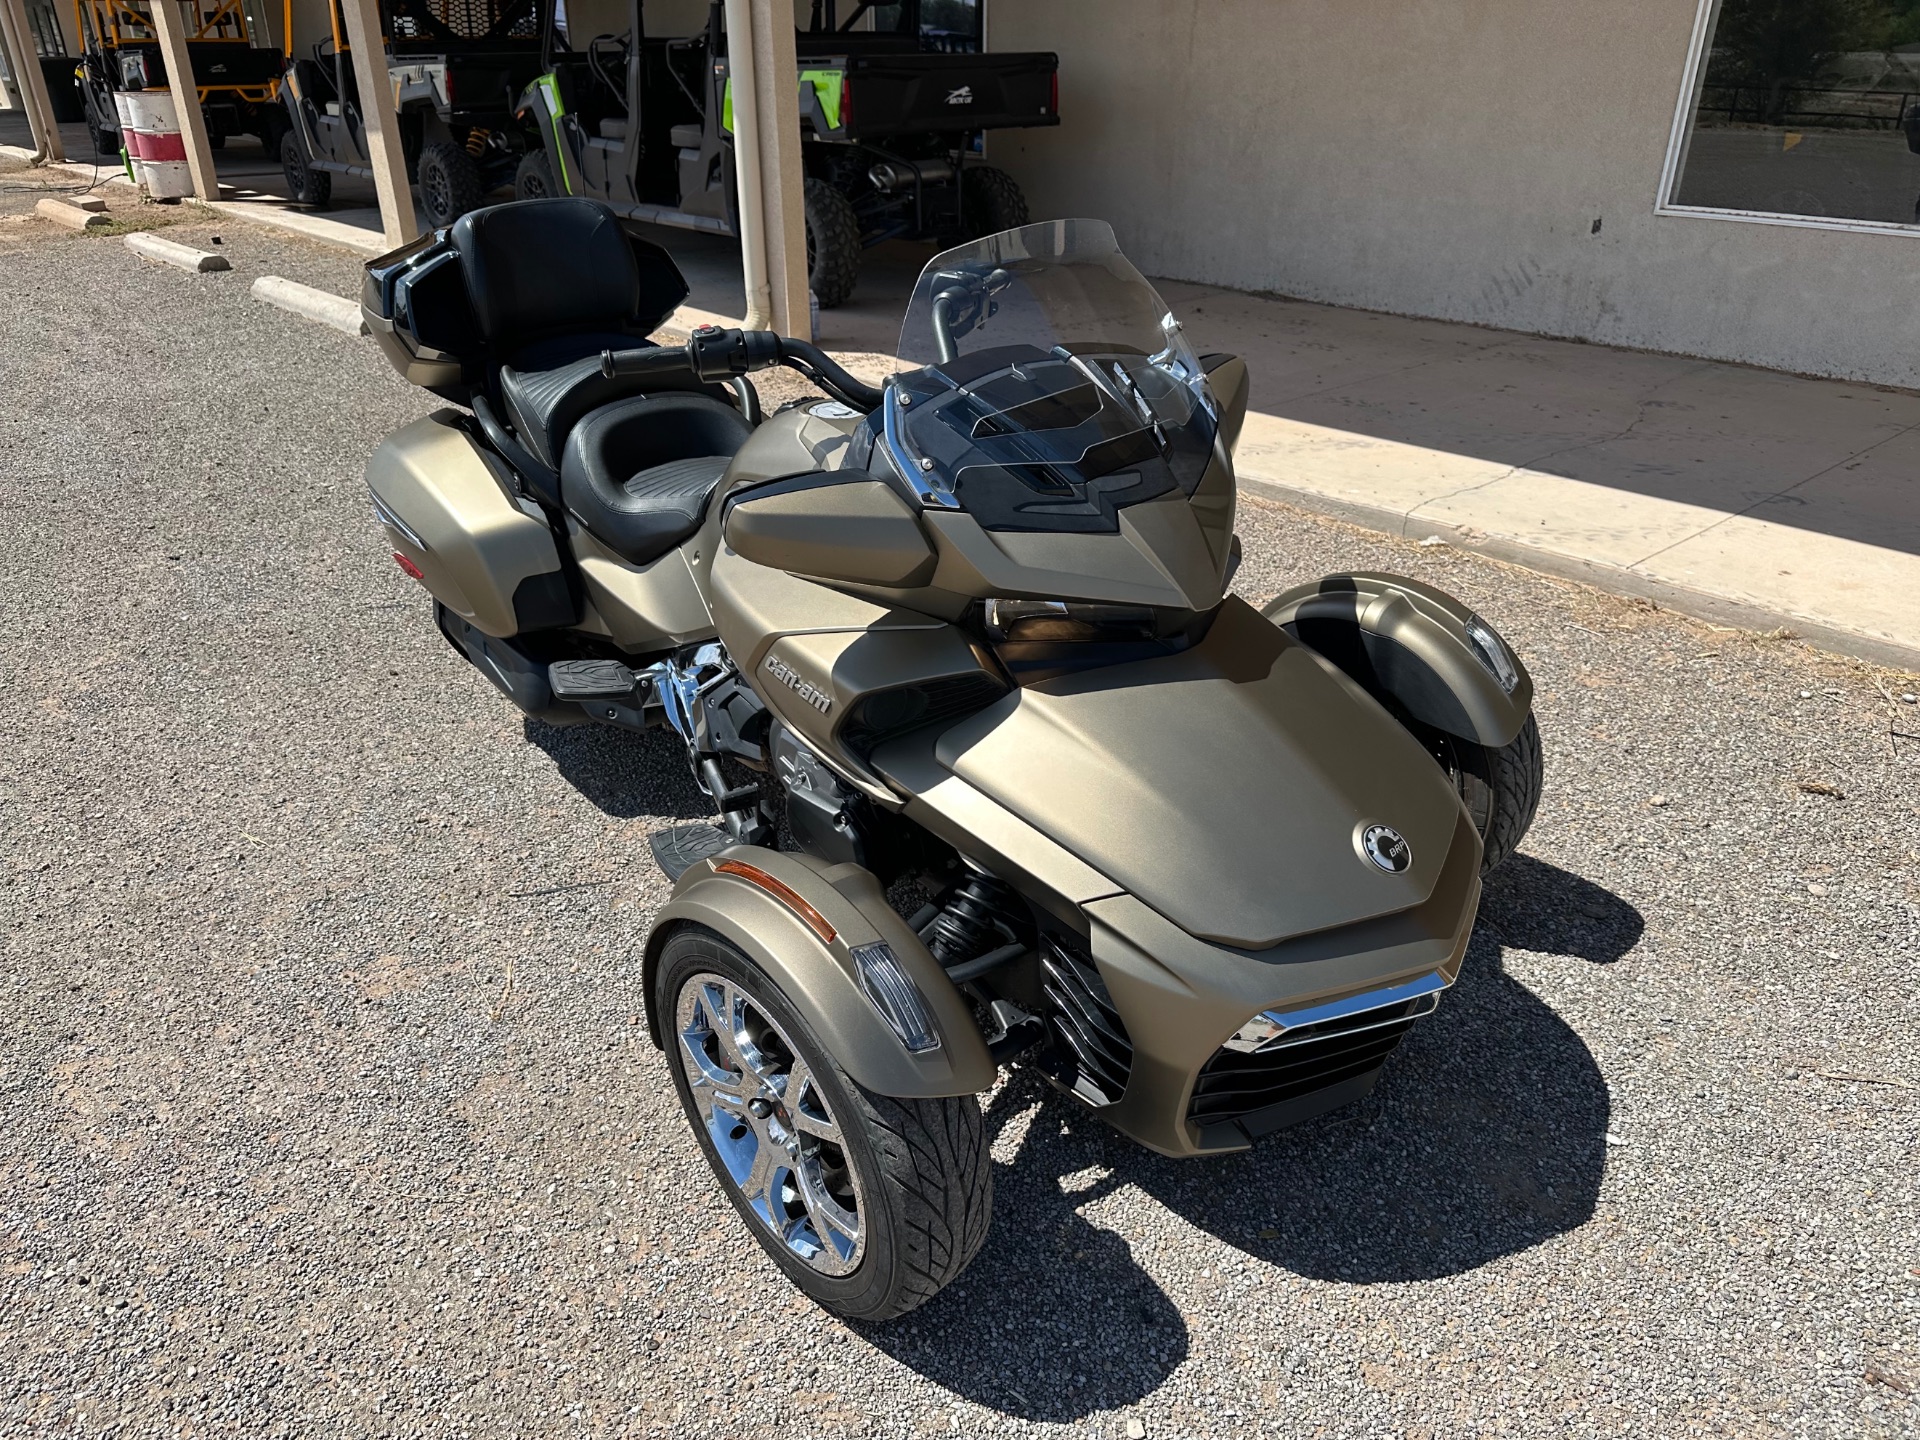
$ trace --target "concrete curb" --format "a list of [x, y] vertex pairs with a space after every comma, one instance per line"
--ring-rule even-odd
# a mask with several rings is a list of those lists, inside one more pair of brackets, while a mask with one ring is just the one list
[[228, 260], [223, 256], [142, 232], [136, 232], [125, 236], [127, 247], [146, 258], [197, 273], [228, 271], [230, 267]]
[[1474, 529], [1424, 519], [1414, 522], [1395, 510], [1336, 498], [1265, 479], [1240, 475], [1236, 480], [1242, 492], [1404, 539], [1436, 535], [1454, 548], [1587, 585], [1610, 594], [1649, 601], [1666, 609], [1712, 623], [1763, 634], [1784, 629], [1815, 647], [1920, 675], [1920, 650], [1745, 602], [1659, 580], [1626, 569], [1488, 535]]
[[34, 209], [40, 216], [64, 227], [79, 231], [107, 226], [111, 221], [107, 215], [99, 211], [74, 205], [62, 199], [49, 197], [38, 200]]
[[351, 251], [369, 257], [376, 257], [392, 249], [382, 235], [320, 215], [290, 208], [283, 202], [254, 199], [223, 198], [216, 201], [194, 200], [190, 202], [220, 215]]
[[267, 275], [256, 279], [251, 287], [252, 295], [263, 302], [356, 337], [367, 333], [358, 303], [322, 290], [277, 276]]

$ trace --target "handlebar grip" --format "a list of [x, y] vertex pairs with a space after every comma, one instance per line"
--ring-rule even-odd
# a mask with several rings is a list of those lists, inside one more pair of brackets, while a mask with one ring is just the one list
[[601, 373], [606, 379], [686, 373], [689, 369], [689, 356], [686, 346], [659, 346], [620, 350], [604, 349], [601, 354]]

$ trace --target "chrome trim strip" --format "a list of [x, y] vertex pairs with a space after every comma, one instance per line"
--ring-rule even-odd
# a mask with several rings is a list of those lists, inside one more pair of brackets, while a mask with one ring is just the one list
[[[1437, 991], [1423, 997], [1414, 997], [1416, 1003], [1423, 998], [1427, 1001], [1424, 1007], [1364, 1024], [1345, 1026], [1329, 1034], [1341, 1037], [1363, 1034], [1375, 1029], [1397, 1024], [1408, 1023], [1431, 1014], [1438, 1008], [1440, 995]], [[1273, 1038], [1257, 1046], [1254, 1053], [1267, 1053], [1329, 1037], [1317, 1031], [1317, 1025], [1289, 1027]], [[1294, 1033], [1298, 1030], [1309, 1030], [1315, 1033]]]
[[369, 495], [376, 518], [380, 523], [390, 526], [421, 551], [431, 553], [431, 547], [403, 520], [381, 501], [380, 497], [370, 489]]
[[951, 492], [942, 488], [912, 457], [900, 432], [899, 405], [900, 388], [896, 379], [886, 385], [883, 402], [883, 433], [885, 446], [893, 466], [924, 506], [958, 510], [959, 502]]
[[1434, 994], [1448, 988], [1449, 981], [1436, 971], [1412, 981], [1296, 1010], [1263, 1012], [1263, 1017], [1275, 1023], [1283, 1030], [1335, 1020]]
[[1346, 1027], [1335, 1033], [1349, 1035], [1421, 1018], [1437, 1010], [1439, 995], [1452, 983], [1436, 970], [1414, 980], [1292, 1010], [1269, 1010], [1254, 1016], [1229, 1038], [1224, 1047], [1241, 1054], [1264, 1053], [1324, 1037], [1314, 1034], [1291, 1034], [1380, 1010], [1430, 998], [1430, 1003], [1407, 1014], [1384, 1017], [1369, 1024]]

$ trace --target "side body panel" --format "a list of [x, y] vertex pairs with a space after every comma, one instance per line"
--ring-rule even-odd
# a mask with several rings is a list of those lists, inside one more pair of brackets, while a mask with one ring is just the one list
[[396, 552], [420, 570], [425, 586], [448, 608], [487, 634], [498, 638], [574, 622], [578, 613], [548, 524], [511, 497], [472, 439], [448, 421], [453, 412], [440, 412], [394, 431], [373, 453], [365, 473], [379, 516]]
[[622, 650], [639, 655], [709, 638], [713, 632], [712, 618], [691, 566], [687, 547], [677, 547], [642, 567], [614, 553], [568, 517], [569, 542], [578, 564], [591, 614], [584, 628], [607, 635]]
[[[753, 563], [724, 548], [711, 565], [709, 594], [718, 633], [740, 670], [779, 718], [869, 797], [894, 805], [899, 800], [872, 771], [863, 754], [880, 741], [848, 733], [848, 725], [868, 724], [868, 734], [879, 734], [870, 701], [879, 696], [926, 692], [937, 685], [952, 700], [954, 687], [971, 685], [981, 705], [1005, 688], [962, 631], [936, 618], [879, 604], [819, 583]], [[910, 724], [928, 712], [912, 712], [913, 700], [887, 700], [898, 709], [878, 719]]]
[[[661, 950], [675, 927], [693, 923], [714, 930], [743, 950], [792, 1002], [839, 1064], [861, 1085], [880, 1094], [911, 1099], [970, 1094], [990, 1088], [998, 1074], [966, 1001], [906, 924], [888, 905], [874, 875], [851, 865], [830, 866], [809, 856], [739, 845], [713, 858], [745, 860], [794, 890], [826, 920], [836, 934], [826, 942], [795, 911], [761, 887], [702, 863], [685, 872], [648, 936], [643, 972], [651, 1033], [657, 1045], [672, 1045], [671, 1019], [656, 1012], [655, 982]], [[914, 982], [941, 1036], [940, 1048], [926, 1054], [910, 1054], [859, 986], [853, 949], [884, 941]]]
[[1287, 590], [1260, 612], [1332, 662], [1370, 693], [1425, 724], [1491, 748], [1503, 747], [1519, 733], [1530, 713], [1533, 688], [1529, 674], [1507, 647], [1518, 682], [1509, 694], [1477, 654], [1465, 628], [1477, 618], [1462, 602], [1416, 580], [1368, 572], [1334, 575]]

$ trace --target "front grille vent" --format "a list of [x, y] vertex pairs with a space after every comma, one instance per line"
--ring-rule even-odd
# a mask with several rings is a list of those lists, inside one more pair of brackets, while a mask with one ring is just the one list
[[1415, 1021], [1433, 1009], [1432, 997], [1422, 997], [1306, 1027], [1297, 1036], [1248, 1054], [1223, 1048], [1212, 1057], [1197, 1077], [1188, 1116], [1200, 1128], [1235, 1123], [1253, 1137], [1314, 1113], [1309, 1096], [1366, 1077], [1379, 1068]]
[[1048, 936], [1043, 939], [1041, 950], [1044, 992], [1051, 1007], [1050, 1019], [1066, 1065], [1058, 1080], [1093, 1106], [1115, 1104], [1124, 1092], [1131, 1072], [1133, 1053], [1130, 1037], [1105, 984], [1091, 961]]

